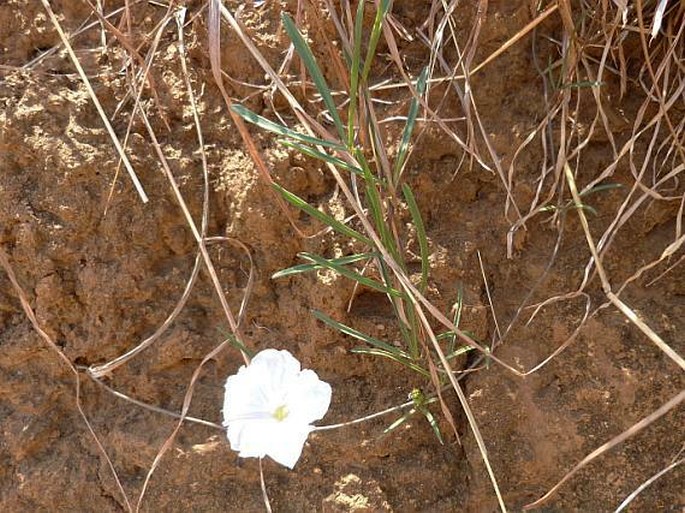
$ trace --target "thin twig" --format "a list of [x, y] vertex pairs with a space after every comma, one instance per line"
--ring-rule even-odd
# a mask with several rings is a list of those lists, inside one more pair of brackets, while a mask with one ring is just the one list
[[262, 493], [262, 496], [267, 513], [271, 513], [273, 512], [271, 504], [268, 496], [265, 479], [263, 467], [263, 458], [259, 457], [260, 484]]
[[596, 268], [601, 281], [603, 290], [609, 300], [634, 324], [662, 351], [678, 365], [683, 370], [685, 370], [685, 360], [679, 355], [667, 344], [643, 321], [637, 316], [631, 308], [622, 301], [613, 293], [607, 276], [600, 259], [594, 241], [590, 232], [589, 225], [583, 209], [581, 200], [577, 190], [574, 177], [570, 167], [568, 163], [564, 163], [564, 171], [566, 175], [568, 185], [574, 200], [587, 242], [589, 248], [593, 256]]
[[75, 383], [75, 401], [77, 409], [87, 428], [90, 434], [93, 438], [100, 452], [104, 457], [115, 481], [118, 489], [122, 495], [126, 508], [129, 512], [133, 511], [131, 504], [121, 482], [112, 462], [83, 409], [80, 396], [81, 390], [80, 376], [78, 371], [69, 359], [47, 333], [40, 325], [29, 302], [28, 297], [18, 281], [7, 256], [3, 249], [0, 246], [0, 265], [5, 271], [21, 303], [23, 309], [34, 329], [50, 348], [55, 351], [60, 358], [67, 366], [70, 371], [73, 375]]
[[614, 513], [619, 513], [625, 509], [639, 494], [661, 477], [685, 462], [685, 458], [675, 461], [652, 476], [644, 482], [629, 495], [617, 508]]
[[544, 495], [534, 502], [524, 506], [524, 510], [530, 510], [541, 506], [545, 503], [557, 492], [559, 488], [582, 468], [599, 456], [620, 444], [636, 434], [640, 431], [678, 405], [685, 399], [685, 391], [682, 391], [659, 408], [620, 434], [604, 444], [591, 453], [575, 466], [555, 485]]
[[48, 0], [41, 0], [67, 51], [83, 82], [96, 108], [119, 155], [121, 160], [124, 164], [135, 187], [143, 203], [148, 203], [148, 198], [133, 168], [98, 99], [93, 89], [87, 76], [73, 50], [69, 41], [58, 20], [49, 4]]

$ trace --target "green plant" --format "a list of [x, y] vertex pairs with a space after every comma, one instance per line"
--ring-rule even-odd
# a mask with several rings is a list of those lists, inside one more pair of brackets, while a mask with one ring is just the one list
[[[336, 320], [321, 311], [314, 311], [315, 317], [335, 330], [365, 343], [351, 352], [387, 358], [422, 376], [439, 391], [447, 382], [446, 369], [434, 364], [439, 358], [427, 337], [415, 304], [397, 272], [409, 277], [407, 246], [410, 231], [399, 219], [403, 211], [410, 217], [420, 259], [421, 275], [412, 283], [423, 295], [429, 286], [430, 260], [429, 242], [418, 204], [410, 185], [402, 178], [410, 153], [410, 145], [428, 78], [428, 68], [423, 69], [415, 82], [415, 90], [394, 159], [390, 158], [385, 149], [368, 86], [369, 75], [381, 32], [382, 23], [392, 2], [384, 0], [379, 5], [366, 47], [366, 55], [362, 58], [362, 26], [365, 2], [358, 3], [351, 44], [343, 47], [349, 75], [349, 84], [346, 121], [342, 118], [326, 80], [307, 42], [288, 15], [283, 15], [283, 24], [309, 74], [326, 109], [326, 117], [333, 125], [333, 134], [320, 126], [317, 135], [307, 134], [263, 117], [240, 105], [232, 106], [234, 112], [255, 125], [276, 134], [281, 144], [325, 163], [333, 173], [350, 185], [358, 211], [367, 214], [360, 230], [308, 203], [304, 199], [276, 184], [274, 188], [288, 202], [363, 249], [357, 253], [337, 258], [330, 258], [310, 253], [299, 253], [303, 263], [278, 272], [272, 277], [278, 279], [325, 268], [355, 282], [355, 286], [374, 290], [385, 294], [391, 304], [402, 341], [400, 346], [372, 337]], [[421, 389], [413, 389], [409, 395], [415, 403], [410, 412], [393, 423], [387, 430], [394, 429], [416, 411], [425, 416], [440, 441], [442, 437], [435, 419], [428, 407], [437, 397], [427, 398]], [[470, 350], [471, 346], [458, 346], [456, 332], [448, 331], [436, 336], [448, 361]], [[454, 325], [458, 327], [461, 317], [463, 299], [460, 292], [455, 308]], [[364, 273], [370, 265], [377, 271], [374, 278]], [[359, 139], [365, 139], [370, 147], [363, 147]], [[393, 268], [394, 261], [401, 269]]]

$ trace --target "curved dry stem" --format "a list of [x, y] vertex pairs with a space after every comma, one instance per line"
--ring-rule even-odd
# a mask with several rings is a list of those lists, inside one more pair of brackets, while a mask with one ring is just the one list
[[214, 359], [226, 349], [231, 346], [229, 341], [227, 340], [222, 342], [204, 357], [193, 373], [185, 394], [180, 416], [174, 428], [157, 453], [145, 478], [136, 506], [135, 511], [138, 512], [142, 506], [142, 502], [150, 482], [152, 476], [159, 465], [163, 457], [173, 444], [175, 439], [187, 416], [192, 399], [195, 385], [205, 364]]
[[663, 352], [683, 370], [685, 370], [685, 360], [679, 355], [667, 344], [643, 321], [637, 316], [631, 308], [622, 301], [612, 292], [610, 283], [603, 267], [590, 231], [586, 216], [581, 206], [582, 204], [576, 186], [572, 171], [566, 162], [564, 169], [568, 185], [574, 200], [587, 242], [594, 259], [596, 268], [602, 283], [602, 288], [608, 299], [634, 324]]
[[[242, 342], [239, 325], [232, 313], [205, 243], [203, 236], [199, 231], [189, 211], [155, 135], [155, 134], [143, 109], [138, 110], [147, 128], [160, 162], [188, 224], [195, 238], [207, 270], [214, 287], [231, 330], [236, 339]], [[194, 371], [185, 393], [181, 415], [176, 426], [159, 450], [147, 474], [137, 501], [136, 511], [139, 511], [149, 483], [154, 472], [164, 455], [172, 445], [187, 415], [193, 395], [195, 384], [205, 364], [217, 356], [231, 344], [227, 341], [223, 341], [216, 348], [206, 355]], [[179, 54], [188, 94], [193, 112], [199, 143], [203, 157], [203, 171], [208, 181], [207, 168], [201, 127], [194, 94], [187, 70], [185, 49], [183, 33], [183, 21], [186, 9], [181, 7], [176, 14], [180, 50]], [[241, 349], [241, 354], [246, 364], [250, 363], [249, 358]], [[206, 192], [204, 205], [208, 200], [208, 192]], [[203, 219], [202, 230], [206, 229]]]
[[[155, 342], [168, 328], [183, 309], [185, 305], [199, 273], [202, 253], [198, 251], [192, 271], [182, 295], [175, 307], [159, 328], [154, 333], [128, 352], [105, 364], [89, 367], [88, 372], [95, 378], [101, 377], [111, 372], [131, 359]], [[182, 65], [187, 88], [193, 108], [194, 120], [200, 147], [203, 175], [203, 196], [201, 226], [201, 234], [203, 238], [206, 234], [209, 216], [209, 180], [206, 155], [199, 119], [195, 105], [195, 101], [190, 84], [184, 59], [182, 59]], [[142, 87], [138, 87], [133, 111], [140, 109], [140, 100], [142, 92]], [[153, 48], [157, 47], [162, 31], [158, 29]], [[149, 75], [149, 67], [141, 74], [143, 78]], [[149, 58], [148, 67], [154, 59]], [[166, 20], [174, 19], [170, 15]], [[132, 116], [129, 129], [133, 120]]]
[[685, 392], [684, 390], [649, 415], [598, 448], [583, 459], [544, 495], [537, 500], [525, 506], [524, 510], [534, 509], [543, 505], [558, 491], [560, 487], [581, 469], [599, 456], [615, 447], [636, 434], [640, 431], [678, 405], [685, 399]]
[[683, 458], [673, 462], [655, 474], [645, 481], [628, 496], [617, 508], [613, 513], [619, 513], [625, 509], [639, 494], [656, 481], [669, 472], [684, 463], [685, 463], [685, 458]]
[[262, 496], [265, 508], [268, 513], [272, 513], [272, 507], [268, 496], [265, 479], [262, 461], [262, 458], [259, 458], [260, 485], [261, 486]]
[[3, 249], [0, 246], [0, 265], [5, 271], [19, 299], [25, 314], [36, 332], [59, 357], [66, 365], [74, 377], [75, 385], [75, 401], [77, 409], [86, 426], [87, 429], [97, 445], [98, 449], [105, 459], [128, 511], [132, 511], [132, 506], [112, 462], [89, 420], [82, 406], [80, 392], [80, 376], [78, 371], [69, 359], [47, 333], [41, 327], [29, 302], [28, 297], [18, 281], [7, 256]]
[[160, 336], [164, 334], [185, 306], [200, 270], [202, 261], [199, 252], [196, 256], [193, 269], [181, 296], [173, 310], [155, 332], [129, 351], [104, 364], [92, 366], [87, 369], [88, 374], [97, 379], [110, 373], [136, 356], [154, 343]]
[[225, 431], [225, 427], [220, 424], [209, 421], [203, 419], [190, 416], [182, 417], [182, 414], [136, 399], [111, 387], [97, 377], [90, 374], [90, 376], [96, 384], [116, 397], [136, 405], [150, 411], [179, 419], [183, 418], [186, 421]]

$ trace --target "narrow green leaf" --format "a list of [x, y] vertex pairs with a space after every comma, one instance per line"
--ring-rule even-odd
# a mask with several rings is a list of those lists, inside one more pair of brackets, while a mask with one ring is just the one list
[[445, 355], [445, 358], [448, 360], [452, 359], [458, 356], [466, 353], [474, 349], [473, 347], [469, 346], [461, 346], [455, 350], [450, 352]]
[[313, 315], [319, 320], [338, 331], [357, 339], [365, 342], [378, 349], [395, 355], [401, 359], [408, 359], [409, 355], [399, 348], [363, 333], [357, 330], [335, 320], [318, 310], [314, 310]]
[[[420, 103], [418, 97], [414, 97], [411, 102], [407, 118], [406, 124], [404, 128], [397, 156], [394, 165], [394, 182], [398, 186], [400, 177], [407, 155], [410, 141], [418, 115]], [[419, 97], [425, 93], [429, 67], [424, 67], [417, 81], [417, 93]]]
[[[320, 264], [309, 263], [307, 264], [299, 264], [286, 269], [284, 269], [273, 274], [271, 278], [276, 279], [312, 271], [322, 268]], [[339, 265], [346, 265], [360, 261], [376, 257], [378, 255], [374, 253], [362, 253], [338, 258], [330, 260]]]
[[[374, 225], [379, 235], [383, 245], [390, 253], [397, 262], [404, 267], [404, 260], [399, 256], [389, 224], [386, 222], [381, 195], [377, 187], [383, 189], [384, 183], [379, 181], [373, 174], [367, 162], [363, 156], [363, 152], [357, 148], [355, 152], [355, 157], [362, 167], [365, 184], [366, 200], [374, 222]], [[382, 278], [388, 283], [385, 273]]]
[[358, 175], [362, 175], [361, 169], [350, 164], [341, 159], [307, 145], [297, 143], [286, 140], [280, 140], [279, 142], [284, 146], [294, 149], [306, 155], [329, 163], [337, 167], [354, 173]]
[[386, 357], [430, 379], [430, 373], [410, 360], [398, 357], [396, 354], [383, 350], [375, 348], [358, 347], [350, 350], [352, 353], [359, 354], [363, 354]]
[[419, 245], [421, 261], [421, 283], [419, 289], [423, 293], [427, 287], [429, 268], [430, 268], [428, 243], [424, 224], [419, 209], [412, 191], [408, 184], [403, 184], [402, 188], [404, 196], [411, 214], [413, 222], [416, 228], [417, 237]]
[[357, 8], [354, 29], [353, 53], [350, 74], [349, 104], [348, 111], [348, 148], [354, 147], [355, 127], [355, 123], [357, 116], [357, 108], [359, 76], [359, 72], [361, 56], [361, 44], [363, 21], [364, 8], [365, 2], [360, 1]]
[[232, 346], [245, 354], [250, 358], [254, 358], [254, 352], [252, 351], [237, 339], [235, 335], [229, 332], [222, 327], [217, 328], [220, 333]]
[[308, 44], [299, 31], [291, 17], [286, 13], [282, 13], [282, 20], [285, 30], [292, 41], [296, 51], [304, 63], [323, 101], [331, 116], [338, 131], [341, 141], [346, 141], [344, 126], [338, 112], [330, 90], [324, 77]]
[[415, 413], [416, 413], [416, 409], [412, 408], [406, 413], [397, 419], [386, 428], [383, 432], [383, 434], [387, 434], [394, 430], [400, 426], [405, 422]]
[[427, 407], [423, 406], [425, 407], [420, 408], [421, 412], [427, 420], [433, 430], [434, 433], [441, 444], [444, 445], [443, 437], [442, 436], [437, 422], [434, 416]]
[[331, 216], [322, 212], [309, 204], [300, 197], [285, 189], [279, 185], [274, 183], [273, 186], [287, 201], [316, 219], [340, 233], [364, 243], [373, 248], [372, 241], [358, 232], [337, 220]]
[[244, 106], [239, 104], [233, 104], [230, 109], [247, 121], [261, 128], [277, 134], [281, 136], [312, 145], [318, 145], [340, 150], [345, 150], [344, 146], [340, 144], [313, 137], [300, 133], [285, 126], [274, 122], [255, 113]]
[[398, 297], [403, 296], [402, 292], [384, 285], [376, 281], [346, 267], [338, 264], [332, 261], [310, 253], [300, 253], [299, 256], [304, 259], [308, 260], [321, 266], [332, 270], [343, 276], [356, 282], [362, 285], [387, 294]]
[[366, 83], [373, 59], [375, 55], [376, 49], [380, 36], [382, 28], [382, 24], [392, 4], [392, 0], [381, 0], [379, 8], [376, 13], [368, 48], [360, 81], [362, 83]]
[[559, 88], [563, 89], [567, 88], [570, 89], [576, 89], [596, 87], [601, 87], [604, 83], [597, 81], [580, 81], [564, 84]]
[[623, 184], [617, 183], [606, 183], [608, 184], [603, 184], [595, 186], [590, 189], [579, 194], [580, 197], [585, 197], [592, 194], [609, 190], [619, 189], [624, 187]]
[[408, 311], [407, 316], [409, 320], [409, 339], [408, 339], [410, 354], [413, 360], [419, 360], [421, 353], [421, 347], [420, 334], [422, 330], [420, 329], [421, 324], [417, 314], [415, 306], [411, 302], [407, 302], [407, 307]]
[[577, 205], [576, 207], [586, 211], [593, 215], [594, 216], [598, 216], [597, 210], [592, 207], [592, 206], [584, 204], [579, 204], [581, 205]]

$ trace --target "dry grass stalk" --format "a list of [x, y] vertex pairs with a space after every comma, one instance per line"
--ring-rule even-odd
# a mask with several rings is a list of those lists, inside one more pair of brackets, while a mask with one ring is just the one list
[[582, 460], [575, 466], [555, 485], [544, 495], [537, 500], [525, 506], [523, 510], [530, 510], [544, 505], [559, 489], [566, 482], [581, 469], [598, 457], [606, 452], [619, 445], [636, 434], [669, 411], [675, 408], [685, 400], [685, 391], [682, 391], [659, 408], [620, 434], [596, 449]]
[[74, 377], [75, 395], [75, 401], [76, 407], [88, 431], [97, 445], [98, 450], [103, 456], [109, 468], [128, 511], [133, 511], [128, 497], [122, 485], [115, 467], [102, 443], [93, 428], [83, 408], [81, 400], [81, 378], [78, 370], [60, 348], [40, 325], [31, 306], [27, 295], [23, 288], [19, 283], [11, 265], [8, 257], [2, 248], [0, 248], [0, 264], [7, 275], [26, 315], [35, 331], [59, 357], [65, 364]]
[[46, 11], [61, 39], [87, 90], [92, 102], [96, 108], [117, 151], [121, 160], [126, 168], [137, 192], [143, 202], [148, 203], [148, 198], [114, 130], [95, 93], [86, 74], [72, 48], [68, 38], [65, 33], [47, 0], [41, 0]]

